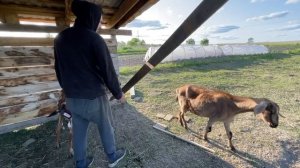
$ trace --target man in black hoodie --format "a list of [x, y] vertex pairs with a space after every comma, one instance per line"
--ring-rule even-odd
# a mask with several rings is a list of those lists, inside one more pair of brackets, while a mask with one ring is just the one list
[[122, 104], [126, 101], [124, 95], [121, 90], [120, 86], [112, 61], [109, 51], [102, 37], [96, 33], [101, 17], [101, 7], [86, 1], [74, 0], [72, 4], [72, 11], [75, 15], [76, 19], [73, 27], [66, 29], [58, 34], [54, 42], [55, 68], [58, 81], [66, 96], [66, 103], [67, 107], [72, 113], [72, 119], [74, 158], [76, 162], [76, 167], [87, 167], [91, 163], [93, 159], [86, 156], [87, 140], [87, 130], [89, 122], [93, 122], [97, 124], [102, 143], [109, 162], [109, 167], [113, 167], [125, 156], [126, 151], [122, 149], [117, 150], [115, 146], [114, 130], [111, 124], [111, 111], [105, 89], [107, 87], [116, 99], [121, 100]]

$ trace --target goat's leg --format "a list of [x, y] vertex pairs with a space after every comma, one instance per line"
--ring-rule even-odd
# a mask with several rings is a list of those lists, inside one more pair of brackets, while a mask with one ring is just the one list
[[180, 109], [180, 111], [178, 115], [178, 119], [181, 125], [182, 126], [186, 129], [188, 129], [187, 123], [186, 122], [184, 118], [184, 116], [187, 111], [186, 106], [182, 105]]
[[186, 129], [188, 129], [187, 123], [186, 122], [184, 118], [184, 114], [188, 111], [188, 105], [186, 99], [183, 97], [178, 97], [178, 100], [180, 108], [180, 113], [178, 114], [178, 118], [181, 125], [182, 126]]
[[63, 118], [59, 113], [58, 120], [58, 121], [56, 129], [56, 147], [59, 148], [60, 147], [61, 137], [61, 131], [63, 124]]
[[236, 150], [232, 143], [232, 137], [233, 135], [230, 129], [230, 122], [224, 122], [224, 125], [228, 139], [229, 143], [229, 145], [232, 151], [235, 151]]
[[183, 123], [181, 119], [181, 111], [180, 111], [177, 116], [178, 120], [178, 121], [183, 128]]
[[204, 140], [207, 141], [208, 141], [207, 134], [208, 136], [208, 133], [212, 131], [212, 126], [214, 122], [213, 120], [209, 119], [207, 124], [204, 136]]
[[72, 157], [74, 154], [73, 146], [72, 135], [72, 127], [70, 128], [69, 126], [69, 136], [68, 134], [69, 138], [68, 136], [69, 144], [68, 146], [69, 150], [69, 157]]

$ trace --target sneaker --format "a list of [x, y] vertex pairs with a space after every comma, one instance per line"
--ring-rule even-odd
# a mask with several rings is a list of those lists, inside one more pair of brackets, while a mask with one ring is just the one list
[[84, 164], [84, 160], [78, 161], [76, 163], [76, 168], [87, 168], [93, 163], [94, 159], [93, 157], [87, 157], [85, 161], [85, 162]]
[[92, 165], [92, 164], [94, 160], [94, 158], [92, 157], [87, 157], [86, 161], [87, 165], [87, 168], [91, 165]]
[[122, 160], [126, 154], [126, 150], [124, 149], [119, 149], [119, 151], [118, 149], [114, 155], [114, 159], [110, 160], [108, 166], [110, 168], [111, 168], [115, 167], [118, 163], [118, 162]]

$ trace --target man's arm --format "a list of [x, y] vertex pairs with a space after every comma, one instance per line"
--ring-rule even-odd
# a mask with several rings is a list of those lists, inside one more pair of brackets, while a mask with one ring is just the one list
[[96, 59], [96, 63], [97, 67], [99, 70], [100, 75], [103, 79], [106, 85], [115, 98], [119, 100], [120, 99], [124, 96], [123, 95], [117, 75], [114, 68], [111, 56], [105, 42], [102, 38], [98, 38], [93, 44], [93, 48]]
[[56, 75], [58, 81], [60, 86], [62, 87], [60, 88], [63, 88], [62, 84], [60, 71], [58, 63], [58, 57], [57, 53], [56, 44], [55, 43], [57, 42], [54, 41], [54, 54], [55, 60], [54, 64]]

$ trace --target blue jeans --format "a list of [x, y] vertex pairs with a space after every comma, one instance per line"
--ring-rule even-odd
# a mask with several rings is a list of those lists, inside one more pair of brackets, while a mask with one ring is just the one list
[[67, 98], [66, 97], [66, 101], [67, 109], [71, 110], [72, 116], [73, 144], [74, 154], [74, 158], [76, 162], [76, 167], [85, 167], [87, 163], [86, 164], [87, 136], [87, 130], [89, 122], [93, 122], [97, 125], [100, 136], [104, 149], [104, 151], [108, 157], [114, 154], [116, 150], [115, 143], [114, 130], [112, 126], [112, 117], [111, 110], [107, 96], [101, 96], [91, 100], [87, 99]]

